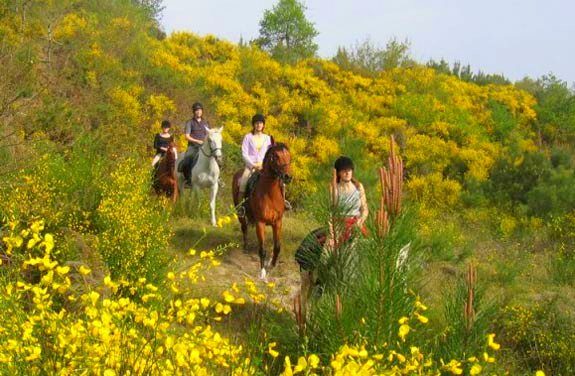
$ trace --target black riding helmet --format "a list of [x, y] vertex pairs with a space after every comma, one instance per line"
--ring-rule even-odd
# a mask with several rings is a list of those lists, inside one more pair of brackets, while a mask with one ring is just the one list
[[350, 158], [346, 156], [340, 156], [335, 162], [334, 167], [338, 173], [343, 170], [354, 170], [354, 164], [351, 158]]
[[265, 124], [265, 116], [261, 114], [257, 113], [259, 114], [255, 114], [252, 118], [252, 126], [255, 125], [256, 122], [261, 122]]
[[201, 103], [197, 102], [196, 102], [192, 105], [192, 109], [195, 113], [196, 110], [201, 109], [203, 110], [203, 105]]

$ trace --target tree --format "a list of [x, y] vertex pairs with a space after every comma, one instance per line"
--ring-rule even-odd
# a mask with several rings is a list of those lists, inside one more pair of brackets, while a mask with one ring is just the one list
[[302, 59], [315, 56], [318, 46], [313, 40], [318, 34], [313, 24], [306, 19], [304, 12], [306, 8], [302, 3], [297, 0], [280, 0], [271, 10], [265, 10], [263, 19], [260, 22], [260, 36], [256, 42], [261, 48], [271, 53], [274, 58], [283, 62], [294, 63]]
[[364, 41], [357, 44], [349, 50], [344, 47], [339, 47], [336, 55], [332, 60], [343, 69], [351, 70], [357, 73], [369, 76], [376, 76], [379, 72], [397, 67], [403, 67], [415, 64], [409, 55], [410, 46], [408, 41], [401, 42], [395, 39], [391, 39], [386, 45], [385, 50], [375, 45], [368, 39]]

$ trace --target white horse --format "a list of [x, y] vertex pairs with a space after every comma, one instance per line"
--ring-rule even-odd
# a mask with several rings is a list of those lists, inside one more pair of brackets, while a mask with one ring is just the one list
[[[209, 129], [206, 137], [200, 149], [197, 161], [191, 172], [191, 177], [192, 187], [196, 196], [201, 188], [211, 188], [211, 193], [210, 198], [211, 222], [214, 227], [217, 224], [215, 212], [216, 206], [216, 198], [219, 187], [219, 181], [220, 169], [219, 165], [222, 159], [222, 135], [223, 127], [215, 129]], [[182, 193], [184, 179], [183, 174], [179, 173], [179, 188]], [[183, 158], [183, 154], [178, 162]]]

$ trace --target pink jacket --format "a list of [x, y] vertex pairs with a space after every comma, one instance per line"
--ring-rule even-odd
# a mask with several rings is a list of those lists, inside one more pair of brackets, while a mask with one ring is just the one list
[[263, 144], [261, 148], [258, 152], [254, 144], [253, 139], [253, 135], [250, 131], [244, 138], [242, 144], [242, 156], [247, 167], [251, 169], [257, 163], [263, 163], [263, 160], [267, 151], [271, 145], [271, 136], [264, 134], [264, 140]]

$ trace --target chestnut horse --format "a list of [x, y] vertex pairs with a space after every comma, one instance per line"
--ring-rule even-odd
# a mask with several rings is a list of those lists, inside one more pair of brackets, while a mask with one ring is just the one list
[[291, 158], [288, 148], [283, 143], [278, 143], [269, 148], [264, 158], [262, 170], [254, 188], [250, 191], [246, 190], [246, 197], [239, 197], [239, 180], [243, 170], [238, 171], [233, 178], [232, 187], [234, 203], [237, 207], [244, 204], [245, 210], [245, 216], [238, 216], [243, 236], [244, 248], [247, 252], [247, 232], [248, 224], [255, 224], [258, 241], [258, 252], [260, 260], [260, 278], [265, 279], [267, 274], [265, 261], [266, 253], [264, 246], [265, 234], [265, 226], [271, 226], [273, 231], [273, 255], [269, 267], [275, 267], [281, 249], [281, 240], [282, 220], [285, 208], [283, 185], [292, 179], [289, 175]]
[[164, 194], [172, 199], [173, 203], [177, 200], [178, 194], [178, 187], [176, 175], [176, 152], [175, 145], [172, 141], [169, 145], [164, 157], [161, 158], [155, 171], [154, 177], [153, 186], [157, 195]]

